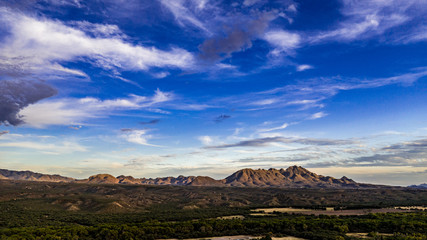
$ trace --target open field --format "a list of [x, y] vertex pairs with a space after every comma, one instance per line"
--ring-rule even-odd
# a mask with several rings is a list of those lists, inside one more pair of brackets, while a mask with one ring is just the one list
[[242, 215], [232, 215], [230, 216], [226, 216], [218, 217], [217, 219], [223, 220], [230, 219], [242, 219], [246, 218]]
[[[362, 209], [340, 210], [329, 211], [327, 210], [317, 210], [297, 208], [259, 208], [251, 210], [253, 211], [252, 215], [256, 216], [256, 214], [263, 214], [266, 216], [276, 213], [289, 213], [309, 215], [313, 214], [316, 215], [329, 215], [334, 216], [357, 215], [364, 215], [372, 213], [396, 213], [413, 212], [417, 210], [409, 208], [408, 209], [392, 208], [386, 208], [374, 209], [370, 208]], [[424, 209], [423, 207], [418, 210]]]
[[[242, 235], [239, 235], [235, 236], [223, 236], [208, 238], [202, 238], [205, 240], [242, 240], [259, 239], [259, 236], [252, 236]], [[272, 237], [272, 240], [305, 240], [302, 238], [300, 238], [289, 236], [285, 237]], [[187, 240], [198, 240], [201, 238], [190, 238], [188, 239], [184, 239]], [[179, 240], [177, 239], [163, 239], [166, 240]]]
[[366, 233], [347, 233], [346, 236], [362, 239], [369, 239], [373, 237], [369, 235], [371, 235], [386, 237], [393, 237], [393, 234], [385, 233], [372, 233], [374, 234]]
[[427, 207], [421, 206], [396, 206], [395, 209], [410, 210], [421, 210], [426, 211], [427, 209]]

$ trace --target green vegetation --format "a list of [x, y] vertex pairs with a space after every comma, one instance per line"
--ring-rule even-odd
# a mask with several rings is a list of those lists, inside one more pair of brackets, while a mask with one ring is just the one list
[[[368, 192], [364, 190], [320, 189], [237, 188], [203, 187], [102, 185], [20, 182], [0, 181], [0, 239], [148, 239], [171, 238], [202, 238], [229, 235], [280, 236], [290, 235], [307, 239], [358, 239], [346, 233], [366, 233], [372, 239], [427, 239], [427, 212], [372, 214], [357, 216], [302, 215], [276, 212], [270, 216], [251, 216], [251, 209], [273, 205], [312, 208], [331, 206], [352, 208], [389, 206], [393, 203], [400, 206], [419, 205], [427, 202], [427, 191], [402, 189], [373, 189]], [[218, 216], [242, 215], [245, 219], [217, 219]]]
[[[126, 216], [108, 219], [113, 222], [92, 225], [90, 221], [85, 224], [77, 223], [59, 226], [0, 228], [1, 239], [20, 239], [24, 238], [31, 239], [147, 239], [170, 238], [201, 238], [226, 235], [265, 235], [271, 233], [276, 236], [289, 235], [310, 239], [354, 239], [345, 235], [349, 232], [370, 232], [374, 239], [427, 239], [427, 213], [423, 212], [418, 213], [392, 214], [372, 214], [364, 216], [339, 217], [333, 216], [308, 216], [283, 214], [275, 217], [263, 218], [249, 217], [243, 220], [237, 219], [229, 220], [205, 219], [186, 221], [166, 221], [150, 220], [138, 222], [130, 222]], [[377, 232], [394, 234], [391, 236], [383, 236], [375, 233]], [[96, 216], [92, 215], [89, 219]]]

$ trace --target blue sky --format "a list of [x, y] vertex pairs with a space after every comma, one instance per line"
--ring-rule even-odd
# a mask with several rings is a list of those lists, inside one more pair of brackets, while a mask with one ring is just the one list
[[135, 1], [26, 0], [22, 1], [0, 1], [0, 163], [2, 168], [55, 173], [80, 178], [99, 173], [123, 174], [144, 177], [188, 175], [208, 175], [220, 179], [242, 168], [285, 168], [291, 165], [300, 165], [320, 174], [338, 177], [345, 175], [358, 181], [398, 185], [419, 184], [427, 179], [427, 29], [427, 4], [423, 1], [346, 1], [275, 1], [255, 0], [233, 1], [185, 0]]

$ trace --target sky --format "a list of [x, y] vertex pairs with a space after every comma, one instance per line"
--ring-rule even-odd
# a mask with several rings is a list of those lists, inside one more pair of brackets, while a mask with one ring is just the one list
[[83, 178], [100, 173], [146, 177], [205, 175], [221, 179], [242, 168], [283, 168], [298, 165], [319, 174], [337, 177], [346, 176], [360, 182], [407, 186], [427, 182], [427, 2], [420, 0], [332, 0], [328, 1], [260, 0], [226, 1], [200, 0], [97, 0], [93, 1], [71, 0], [0, 0], [0, 169], [25, 170]]

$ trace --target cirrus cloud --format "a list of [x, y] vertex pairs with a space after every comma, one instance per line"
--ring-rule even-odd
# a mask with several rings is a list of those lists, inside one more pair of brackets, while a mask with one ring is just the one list
[[186, 69], [191, 67], [194, 62], [194, 56], [184, 49], [172, 47], [168, 50], [161, 50], [156, 48], [133, 44], [126, 41], [122, 34], [116, 34], [120, 31], [115, 25], [92, 24], [88, 22], [74, 22], [70, 23], [38, 17], [28, 16], [0, 6], [0, 22], [8, 34], [4, 37], [0, 46], [0, 57], [2, 64], [0, 64], [0, 73], [5, 75], [30, 74], [49, 76], [46, 71], [64, 75], [87, 76], [82, 72], [75, 69], [69, 69], [59, 64], [71, 61], [80, 61], [87, 62], [95, 66], [112, 72], [119, 76], [121, 71], [147, 71], [151, 68], [173, 68]]
[[92, 97], [79, 98], [66, 98], [51, 100], [28, 106], [18, 113], [22, 116], [22, 121], [31, 126], [41, 128], [50, 125], [65, 125], [80, 124], [89, 119], [94, 118], [107, 117], [116, 113], [119, 111], [132, 110], [140, 110], [166, 113], [157, 107], [175, 98], [173, 94], [169, 92], [164, 92], [158, 89], [157, 89], [153, 96], [141, 96], [132, 94], [125, 98], [106, 99], [104, 100]]
[[264, 147], [268, 146], [273, 143], [301, 144], [306, 145], [317, 145], [321, 146], [336, 145], [342, 145], [353, 144], [357, 141], [347, 140], [321, 139], [309, 138], [293, 138], [281, 137], [271, 137], [259, 138], [248, 140], [241, 141], [236, 143], [219, 145], [215, 146], [208, 146], [204, 149], [224, 149], [238, 147]]

